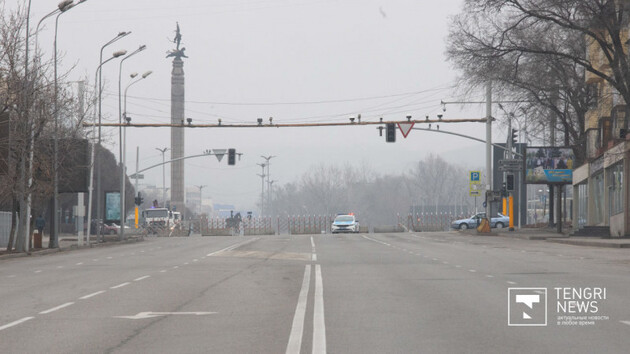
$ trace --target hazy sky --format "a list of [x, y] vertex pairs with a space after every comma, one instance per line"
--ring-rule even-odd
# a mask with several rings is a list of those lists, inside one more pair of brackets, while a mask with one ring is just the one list
[[[144, 43], [148, 49], [123, 63], [123, 89], [129, 82], [129, 73], [152, 70], [153, 74], [128, 90], [128, 114], [138, 123], [170, 123], [171, 58], [165, 58], [167, 51], [174, 48], [173, 39], [177, 21], [180, 25], [183, 45], [189, 58], [185, 59], [186, 117], [192, 118], [194, 123], [216, 123], [219, 117], [226, 123], [254, 123], [258, 117], [280, 123], [347, 121], [350, 116], [362, 113], [362, 120], [402, 120], [409, 113], [415, 118], [433, 117], [442, 112], [440, 100], [458, 100], [452, 87], [456, 74], [444, 56], [450, 16], [459, 12], [461, 1], [375, 0], [318, 1], [314, 0], [178, 0], [90, 0], [60, 16], [58, 46], [63, 55], [62, 71], [72, 70], [68, 80], [88, 79], [92, 85], [98, 64], [100, 47], [121, 31], [132, 31], [131, 35], [106, 48], [106, 57], [119, 48], [132, 51]], [[449, 161], [473, 168], [484, 165], [484, 146], [479, 143], [442, 134], [414, 131], [405, 140], [399, 132], [396, 144], [386, 144], [374, 126], [360, 127], [266, 129], [186, 129], [186, 155], [199, 154], [205, 149], [234, 148], [244, 154], [236, 166], [228, 166], [225, 158], [220, 165], [214, 157], [190, 159], [186, 161], [186, 186], [207, 185], [203, 194], [212, 196], [214, 202], [236, 204], [239, 209], [251, 209], [260, 196], [260, 155], [272, 155], [271, 176], [279, 184], [291, 182], [317, 164], [366, 164], [379, 173], [401, 173], [429, 153], [439, 154]], [[140, 149], [140, 169], [161, 162], [161, 153], [154, 148], [170, 147], [170, 132], [168, 128], [127, 129], [127, 163], [131, 174], [135, 169], [137, 145]], [[105, 121], [118, 121], [118, 60], [104, 65], [103, 76], [106, 81], [103, 105]], [[476, 118], [484, 116], [483, 105], [448, 106], [443, 118]], [[444, 124], [439, 128], [484, 138], [485, 126], [479, 123]], [[52, 54], [54, 22], [51, 18], [39, 36], [39, 45], [48, 57]], [[55, 8], [58, 1], [33, 0], [32, 19], [33, 23]], [[107, 147], [118, 156], [118, 129], [105, 129]], [[145, 172], [144, 184], [162, 186], [162, 169]], [[505, 134], [497, 131], [494, 140], [503, 142]], [[167, 186], [170, 182], [170, 170], [167, 166]], [[483, 91], [475, 99], [483, 99]]]

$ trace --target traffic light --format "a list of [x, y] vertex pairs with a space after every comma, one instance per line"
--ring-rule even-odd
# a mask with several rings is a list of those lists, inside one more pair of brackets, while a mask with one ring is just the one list
[[518, 140], [517, 133], [517, 129], [511, 129], [511, 136], [512, 146], [514, 146], [516, 145]]
[[392, 143], [396, 141], [396, 125], [393, 123], [387, 123], [386, 126], [386, 142], [392, 142]]
[[509, 191], [513, 191], [515, 190], [514, 186], [515, 182], [515, 176], [512, 174], [508, 174], [506, 177], [506, 190]]
[[228, 165], [235, 165], [236, 151], [235, 149], [228, 149]]
[[144, 200], [143, 202], [143, 197], [142, 197], [140, 192], [139, 191], [136, 198], [135, 196], [135, 204], [139, 206], [143, 204]]

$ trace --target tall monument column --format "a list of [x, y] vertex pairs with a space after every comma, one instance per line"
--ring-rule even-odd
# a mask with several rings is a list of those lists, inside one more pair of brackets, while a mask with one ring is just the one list
[[[183, 67], [184, 63], [182, 59], [188, 57], [184, 54], [185, 48], [180, 48], [181, 36], [179, 26], [177, 23], [176, 35], [173, 41], [177, 45], [176, 49], [170, 51], [167, 57], [174, 57], [172, 62], [171, 93], [171, 124], [175, 126], [183, 126], [181, 127], [171, 127], [171, 160], [185, 157], [185, 128], [183, 127], [185, 123], [185, 81]], [[171, 208], [175, 207], [177, 211], [185, 212], [185, 175], [184, 160], [171, 162]]]

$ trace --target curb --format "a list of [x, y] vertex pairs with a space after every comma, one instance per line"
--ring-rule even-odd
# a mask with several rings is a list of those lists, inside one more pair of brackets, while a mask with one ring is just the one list
[[78, 246], [77, 244], [73, 244], [68, 246], [52, 249], [46, 248], [41, 249], [24, 253], [11, 253], [0, 255], [0, 260], [33, 256], [44, 256], [50, 254], [85, 249], [104, 247], [141, 242], [144, 241], [144, 238], [130, 238], [123, 241], [112, 241], [100, 243], [92, 243], [89, 245]]
[[547, 239], [548, 242], [552, 242], [571, 245], [580, 246], [602, 247], [607, 248], [630, 248], [630, 243], [618, 243], [604, 242], [592, 240], [582, 240], [560, 239]]

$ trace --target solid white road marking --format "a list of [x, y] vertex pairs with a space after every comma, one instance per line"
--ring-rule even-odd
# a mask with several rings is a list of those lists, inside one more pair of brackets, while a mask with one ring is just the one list
[[312, 236], [310, 238], [311, 243], [313, 250], [315, 247], [314, 240]]
[[127, 282], [114, 286], [110, 287], [110, 289], [115, 289], [123, 287], [130, 284], [129, 282]]
[[306, 265], [303, 280], [302, 286], [300, 291], [292, 325], [289, 339], [286, 351], [287, 354], [300, 353], [301, 345], [303, 334], [304, 322], [307, 304], [307, 301], [310, 283], [311, 265]]
[[2, 326], [0, 326], [0, 331], [17, 325], [32, 319], [35, 317], [26, 317], [21, 319], [10, 323]]
[[74, 302], [69, 302], [64, 304], [63, 304], [53, 308], [40, 312], [38, 313], [41, 314], [47, 314], [64, 308], [70, 306], [74, 304]]
[[313, 327], [313, 338], [312, 353], [326, 353], [326, 337], [324, 313], [323, 290], [323, 285], [321, 271], [321, 267], [318, 263], [315, 268], [315, 291], [314, 304]]
[[96, 292], [79, 298], [80, 300], [84, 300], [101, 294], [106, 292], [103, 290]]
[[134, 281], [140, 281], [146, 279], [150, 277], [150, 275], [145, 275], [147, 276], [144, 276], [134, 279]]
[[175, 315], [194, 315], [198, 316], [205, 315], [216, 314], [216, 312], [141, 312], [137, 314], [132, 316], [114, 316], [114, 318], [133, 319], [144, 319], [162, 316]]
[[534, 292], [540, 294], [545, 294], [545, 292], [540, 290], [536, 290], [532, 292]]

